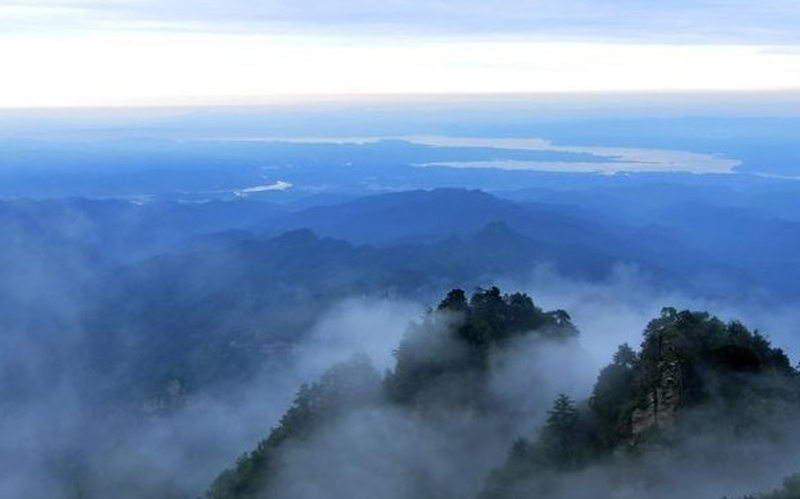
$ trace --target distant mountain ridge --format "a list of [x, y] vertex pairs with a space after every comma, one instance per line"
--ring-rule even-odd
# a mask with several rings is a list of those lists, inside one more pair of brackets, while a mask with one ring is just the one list
[[[270, 343], [297, 340], [326, 308], [346, 296], [393, 296], [425, 300], [453, 287], [487, 286], [502, 278], [524, 283], [539, 265], [547, 265], [566, 277], [599, 282], [607, 277], [618, 263], [633, 265], [660, 287], [702, 292], [706, 282], [696, 276], [721, 276], [732, 284], [722, 288], [728, 295], [731, 289], [750, 290], [749, 279], [670, 242], [650, 247], [626, 236], [625, 228], [584, 219], [547, 204], [518, 204], [478, 191], [446, 189], [378, 195], [325, 207], [289, 212], [268, 204], [243, 202], [190, 205], [163, 203], [142, 206], [116, 201], [33, 202], [21, 212], [53, 211], [52, 221], [75, 220], [76, 230], [64, 234], [47, 227], [48, 219], [36, 218], [45, 228], [36, 230], [74, 252], [75, 272], [83, 276], [78, 287], [71, 275], [61, 279], [73, 289], [69, 293], [90, 306], [81, 312], [91, 346], [87, 351], [97, 372], [136, 372], [126, 377], [143, 393], [167, 379], [180, 379], [188, 390], [244, 375], [261, 360], [258, 353]], [[115, 254], [125, 248], [128, 240], [136, 241], [144, 258], [115, 262]], [[6, 224], [7, 231], [28, 234], [18, 226]], [[140, 241], [143, 233], [152, 234], [154, 238]], [[6, 322], [20, 315], [5, 313]], [[226, 232], [214, 232], [221, 227], [230, 227]]]

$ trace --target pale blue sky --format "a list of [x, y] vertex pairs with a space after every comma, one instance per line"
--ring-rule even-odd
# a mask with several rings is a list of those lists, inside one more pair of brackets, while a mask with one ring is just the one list
[[278, 32], [326, 34], [356, 31], [360, 33], [406, 35], [412, 34], [521, 35], [548, 38], [574, 38], [611, 41], [630, 40], [668, 41], [691, 43], [794, 43], [800, 40], [800, 3], [794, 0], [482, 0], [213, 0], [4, 0], [0, 5], [1, 30], [6, 31], [24, 31], [41, 28], [50, 30], [129, 27], [136, 25], [167, 29], [204, 29], [214, 31], [248, 30], [273, 33]]
[[665, 0], [654, 2], [627, 0], [494, 0], [490, 1], [242, 0], [0, 0], [0, 63], [5, 71], [0, 83], [0, 107], [91, 105], [252, 102], [308, 94], [537, 93], [732, 91], [787, 91], [800, 89], [800, 4], [795, 0]]

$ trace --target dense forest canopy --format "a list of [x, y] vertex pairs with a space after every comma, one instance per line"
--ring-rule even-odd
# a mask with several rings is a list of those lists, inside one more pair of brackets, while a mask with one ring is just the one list
[[[779, 441], [796, 437], [785, 424], [800, 415], [800, 378], [783, 351], [772, 346], [767, 338], [737, 322], [726, 323], [708, 313], [666, 309], [646, 326], [639, 350], [624, 343], [600, 373], [587, 400], [576, 400], [563, 392], [555, 398], [538, 428], [529, 434], [515, 435], [508, 428], [491, 437], [506, 441], [506, 462], [496, 466], [472, 495], [481, 499], [590, 497], [573, 486], [591, 472], [608, 477], [596, 480], [598, 489], [612, 498], [622, 484], [607, 476], [627, 476], [634, 490], [663, 494], [664, 471], [651, 468], [656, 456], [678, 455], [702, 434], [714, 445], [739, 440], [780, 447]], [[520, 337], [541, 344], [579, 344], [579, 334], [567, 311], [542, 311], [525, 293], [504, 294], [496, 287], [478, 290], [469, 297], [463, 290], [454, 289], [418, 323], [412, 324], [395, 352], [395, 367], [381, 377], [362, 356], [330, 369], [319, 381], [301, 388], [291, 408], [263, 442], [218, 477], [207, 493], [208, 499], [295, 497], [280, 486], [290, 468], [298, 466], [291, 448], [318, 442], [322, 434], [346, 460], [348, 440], [334, 438], [346, 428], [341, 422], [361, 410], [397, 415], [425, 424], [454, 439], [446, 430], [464, 416], [502, 421], [508, 408], [493, 398], [490, 383], [496, 353], [514, 347]], [[437, 486], [435, 471], [413, 463], [392, 470], [405, 483], [402, 490], [385, 490], [386, 497], [460, 497], [453, 489]], [[789, 478], [783, 490], [764, 497], [791, 498], [796, 483]], [[330, 472], [345, 481], [347, 462], [330, 463]], [[530, 378], [529, 390], [538, 390], [541, 380]], [[294, 480], [303, 482], [303, 471], [292, 470]], [[377, 461], [386, 458], [380, 453], [373, 456]]]
[[420, 323], [411, 325], [405, 338], [395, 352], [396, 362], [395, 369], [386, 374], [381, 385], [378, 376], [363, 357], [356, 357], [349, 362], [332, 368], [318, 382], [301, 388], [293, 405], [266, 439], [261, 442], [254, 451], [241, 457], [235, 467], [223, 472], [207, 493], [210, 499], [257, 497], [270, 487], [270, 478], [280, 473], [281, 464], [280, 453], [284, 446], [308, 438], [309, 434], [341, 417], [343, 412], [355, 411], [367, 404], [375, 406], [394, 406], [427, 412], [436, 408], [447, 411], [492, 410], [489, 397], [485, 393], [491, 352], [504, 346], [516, 336], [535, 335], [546, 341], [571, 341], [578, 333], [565, 311], [545, 312], [536, 306], [528, 295], [517, 293], [504, 296], [497, 287], [476, 291], [468, 300], [463, 290], [452, 290], [435, 310], [431, 310]]
[[666, 307], [660, 316], [648, 323], [640, 350], [636, 352], [628, 345], [621, 346], [610, 364], [601, 371], [591, 397], [580, 406], [564, 395], [557, 399], [539, 436], [533, 440], [519, 439], [512, 448], [506, 464], [493, 472], [481, 498], [525, 497], [531, 494], [566, 498], [564, 478], [556, 472], [578, 472], [599, 464], [631, 467], [630, 458], [663, 447], [678, 446], [695, 435], [722, 433], [731, 438], [782, 438], [775, 424], [785, 424], [800, 412], [800, 382], [797, 371], [781, 349], [772, 347], [766, 338], [736, 322], [726, 323], [704, 312], [679, 311]]

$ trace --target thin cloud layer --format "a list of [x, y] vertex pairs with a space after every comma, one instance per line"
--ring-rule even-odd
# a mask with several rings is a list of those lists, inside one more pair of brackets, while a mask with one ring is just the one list
[[340, 34], [351, 32], [384, 34], [503, 35], [569, 39], [640, 40], [703, 43], [793, 43], [800, 39], [796, 27], [800, 22], [800, 4], [791, 0], [765, 0], [758, 2], [739, 0], [669, 0], [657, 2], [644, 2], [637, 0], [534, 0], [456, 1], [452, 0], [424, 1], [398, 0], [378, 2], [362, 0], [207, 0], [196, 2], [177, 0], [108, 0], [103, 2], [79, 0], [52, 0], [31, 2], [15, 0], [0, 7], [0, 29], [5, 32], [46, 27], [69, 29], [92, 27], [116, 29], [134, 24], [162, 29], [183, 29]]

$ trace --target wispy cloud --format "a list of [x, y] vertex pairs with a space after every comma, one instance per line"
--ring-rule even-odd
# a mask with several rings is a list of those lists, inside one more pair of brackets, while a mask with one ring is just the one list
[[646, 91], [772, 91], [796, 89], [800, 80], [800, 56], [763, 53], [763, 48], [754, 46], [522, 42], [518, 41], [446, 41], [412, 37], [402, 42], [388, 42], [367, 37], [319, 37], [128, 32], [0, 38], [0, 62], [6, 77], [0, 81], [0, 106], [11, 107], [199, 103], [254, 102], [269, 96], [431, 94], [631, 92]]
[[280, 180], [279, 180], [271, 184], [254, 186], [242, 189], [235, 192], [236, 196], [243, 197], [252, 194], [277, 191], [281, 192], [289, 190], [293, 185], [292, 183]]
[[800, 40], [800, 4], [792, 0], [764, 0], [757, 2], [741, 0], [664, 0], [657, 2], [643, 2], [639, 0], [497, 0], [490, 2], [471, 0], [395, 0], [378, 2], [362, 0], [208, 0], [197, 2], [178, 0], [108, 0], [103, 2], [80, 0], [12, 1], [0, 8], [0, 27], [3, 31], [40, 27], [79, 28], [89, 26], [111, 28], [130, 22], [166, 27], [233, 31], [340, 33], [344, 30], [355, 30], [364, 33], [394, 34], [423, 33], [453, 36], [467, 34], [498, 35], [522, 35], [539, 38], [627, 40], [642, 40], [680, 42], [768, 43], [788, 43]]
[[800, 86], [800, 59], [794, 51], [800, 44], [800, 3], [783, 0], [765, 0], [758, 3], [739, 0], [666, 0], [658, 3], [629, 0], [496, 0], [492, 2], [437, 0], [395, 0], [379, 2], [360, 0], [207, 0], [192, 2], [173, 0], [11, 0], [0, 3], [0, 64], [6, 76], [0, 82], [0, 107], [25, 107], [163, 104], [253, 103], [264, 97], [321, 95], [538, 93], [692, 91], [792, 91]]

